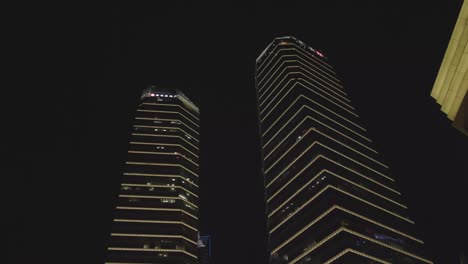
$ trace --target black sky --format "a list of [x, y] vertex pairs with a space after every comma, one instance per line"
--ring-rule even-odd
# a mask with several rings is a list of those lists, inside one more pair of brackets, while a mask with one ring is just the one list
[[257, 133], [254, 78], [255, 57], [277, 36], [292, 35], [326, 54], [340, 77], [382, 157], [390, 166], [416, 225], [415, 232], [425, 241], [429, 256], [438, 263], [456, 263], [456, 255], [467, 243], [467, 216], [468, 164], [467, 160], [468, 138], [453, 128], [429, 95], [446, 48], [462, 1], [440, 1], [301, 1], [240, 3], [187, 3], [173, 0], [171, 5], [135, 6], [122, 5], [96, 6], [58, 6], [23, 7], [20, 17], [10, 20], [13, 46], [20, 49], [12, 67], [26, 67], [32, 74], [20, 74], [10, 89], [11, 97], [7, 97], [5, 127], [10, 134], [5, 138], [8, 160], [4, 188], [10, 191], [7, 199], [9, 263], [103, 263], [106, 240], [109, 234], [113, 207], [126, 154], [133, 115], [141, 90], [151, 84], [182, 89], [201, 109], [201, 230], [212, 235], [215, 264], [265, 263], [263, 186], [259, 168], [260, 158]]

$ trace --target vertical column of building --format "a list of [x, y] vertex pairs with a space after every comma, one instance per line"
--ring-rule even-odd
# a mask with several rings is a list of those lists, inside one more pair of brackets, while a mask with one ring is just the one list
[[432, 263], [421, 255], [422, 241], [411, 235], [413, 222], [408, 218], [404, 204], [386, 165], [380, 161], [378, 155], [359, 120], [358, 116], [339, 80], [321, 52], [313, 49], [293, 37], [282, 37], [274, 40], [257, 59], [256, 72], [256, 82], [266, 195], [270, 254], [272, 263]]
[[144, 91], [136, 112], [125, 169], [118, 198], [113, 225], [106, 258], [106, 263], [179, 263], [189, 264], [198, 263], [197, 239], [198, 235], [198, 218], [199, 136], [199, 110], [188, 98], [179, 91], [166, 90], [152, 86]]

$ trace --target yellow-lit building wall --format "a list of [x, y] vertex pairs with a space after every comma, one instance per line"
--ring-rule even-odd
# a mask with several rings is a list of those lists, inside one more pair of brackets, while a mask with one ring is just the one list
[[453, 125], [464, 133], [468, 134], [467, 124], [466, 120], [468, 116], [466, 113], [468, 110], [466, 106], [468, 85], [468, 74], [467, 76], [468, 62], [468, 5], [465, 0], [463, 4], [446, 51], [444, 57], [431, 93], [431, 96], [436, 99], [437, 103], [441, 105], [441, 109], [453, 123]]

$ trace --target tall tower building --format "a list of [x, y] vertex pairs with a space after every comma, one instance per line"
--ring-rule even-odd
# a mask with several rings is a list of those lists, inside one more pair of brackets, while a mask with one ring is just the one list
[[256, 60], [256, 81], [268, 222], [270, 263], [433, 263], [422, 255], [423, 242], [412, 234], [414, 222], [408, 217], [407, 208], [402, 201], [400, 192], [396, 189], [394, 178], [390, 175], [388, 166], [379, 161], [379, 156], [366, 132], [339, 79], [323, 54], [293, 37], [281, 37], [275, 39]]
[[198, 189], [199, 165], [199, 110], [184, 94], [179, 91], [163, 89], [152, 86], [143, 91], [135, 116], [129, 150], [115, 212], [115, 216], [107, 250], [106, 263], [136, 263], [193, 264], [198, 263]]

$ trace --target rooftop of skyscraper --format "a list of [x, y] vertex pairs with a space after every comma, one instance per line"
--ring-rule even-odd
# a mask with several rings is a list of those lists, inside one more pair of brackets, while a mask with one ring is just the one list
[[278, 45], [282, 45], [288, 43], [294, 43], [303, 48], [306, 49], [310, 50], [313, 54], [316, 54], [318, 58], [324, 59], [328, 59], [327, 58], [323, 53], [318, 50], [313, 48], [302, 41], [293, 36], [281, 36], [283, 37], [278, 37], [273, 40], [262, 52], [257, 58], [255, 62], [260, 63], [263, 59], [263, 58], [272, 52], [274, 48]]

